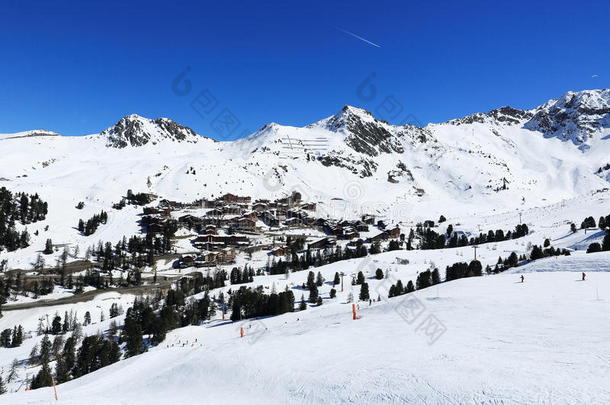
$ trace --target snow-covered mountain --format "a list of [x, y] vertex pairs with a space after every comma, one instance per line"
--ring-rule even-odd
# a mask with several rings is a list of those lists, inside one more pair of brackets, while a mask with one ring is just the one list
[[[322, 216], [353, 217], [366, 212], [408, 221], [444, 214], [522, 208], [558, 202], [608, 188], [608, 178], [600, 169], [610, 164], [610, 89], [572, 92], [528, 111], [507, 107], [421, 128], [410, 125], [393, 126], [362, 109], [346, 105], [336, 114], [304, 127], [294, 127], [270, 123], [246, 138], [229, 142], [218, 142], [166, 118], [151, 120], [132, 114], [99, 134], [77, 137], [68, 137], [41, 130], [1, 135], [0, 185], [15, 191], [36, 192], [49, 204], [49, 224], [70, 243], [80, 243], [83, 237], [73, 232], [74, 218], [109, 209], [128, 189], [153, 192], [164, 198], [181, 201], [214, 198], [228, 192], [260, 198], [276, 198], [299, 190], [305, 200], [318, 201]], [[98, 237], [109, 240], [130, 233], [124, 222], [118, 232]], [[85, 213], [76, 213], [73, 208], [80, 200], [86, 203]]]
[[132, 114], [120, 120], [113, 126], [99, 134], [106, 139], [106, 147], [123, 148], [129, 146], [135, 147], [145, 145], [150, 143], [154, 145], [169, 140], [179, 142], [195, 143], [201, 138], [191, 129], [181, 125], [172, 120], [165, 118], [158, 118], [153, 120], [140, 116], [136, 114]]
[[550, 137], [556, 137], [564, 141], [570, 141], [583, 150], [588, 150], [597, 139], [609, 139], [610, 131], [610, 89], [603, 90], [593, 90], [577, 92], [569, 92], [558, 99], [549, 101], [543, 105], [535, 109], [533, 117], [525, 124], [526, 128], [541, 132]]
[[[608, 403], [607, 362], [610, 356], [607, 324], [610, 252], [585, 253], [589, 245], [601, 242], [605, 232], [599, 228], [570, 230], [571, 223], [608, 214], [610, 181], [609, 90], [570, 93], [528, 111], [505, 107], [425, 127], [389, 125], [361, 108], [346, 106], [334, 115], [301, 128], [269, 123], [247, 138], [220, 143], [166, 118], [152, 120], [132, 114], [99, 134], [69, 137], [42, 130], [0, 135], [0, 187], [37, 194], [49, 204], [46, 219], [27, 225], [32, 245], [12, 252], [0, 251], [9, 268], [29, 271], [49, 238], [58, 249], [46, 256], [47, 268], [59, 262], [63, 246], [83, 251], [100, 241], [117, 242], [124, 236], [142, 234], [140, 206], [111, 207], [130, 189], [180, 201], [213, 198], [228, 192], [259, 198], [273, 198], [299, 191], [304, 200], [317, 202], [316, 217], [351, 217], [369, 212], [400, 226], [404, 233], [422, 219], [448, 218], [438, 229], [443, 234], [450, 224], [468, 235], [527, 223], [530, 232], [523, 237], [471, 246], [426, 250], [393, 250], [315, 267], [323, 280], [317, 291], [324, 305], [305, 304], [308, 310], [232, 322], [218, 312], [205, 322], [171, 330], [160, 344], [150, 350], [54, 387], [23, 391], [40, 367], [28, 360], [46, 337], [37, 333], [41, 320], [74, 313], [94, 320], [81, 328], [85, 336], [107, 335], [125, 320], [125, 312], [109, 319], [111, 305], [129, 309], [140, 289], [107, 290], [73, 299], [71, 289], [57, 287], [51, 295], [16, 297], [0, 318], [0, 332], [22, 324], [27, 337], [21, 346], [0, 348], [0, 374], [11, 393], [0, 396], [0, 404], [47, 404], [58, 400], [66, 404], [249, 403]], [[468, 262], [474, 253], [483, 266], [493, 266], [511, 253], [526, 255], [547, 239], [554, 249], [570, 249], [571, 255], [533, 260], [499, 274], [446, 282], [402, 296], [389, 298], [392, 283], [415, 281], [424, 269]], [[292, 290], [304, 299], [308, 270], [279, 274], [262, 274], [239, 286], [258, 287], [267, 292]], [[143, 269], [150, 278], [181, 277], [195, 269], [174, 269], [172, 253]], [[107, 210], [109, 219], [90, 237], [77, 232], [77, 221], [100, 213]], [[241, 255], [231, 266], [263, 267], [270, 256], [263, 250]], [[191, 231], [181, 227], [173, 246], [178, 254], [191, 254]], [[314, 238], [325, 234], [314, 229], [285, 229], [265, 233], [270, 241], [294, 232], [312, 232]], [[236, 290], [236, 285], [229, 284], [187, 297], [191, 300]], [[362, 270], [372, 300], [359, 299], [363, 286], [348, 282]], [[204, 212], [199, 206], [172, 213], [175, 217]], [[345, 289], [331, 282], [336, 274], [347, 275]], [[358, 318], [353, 319], [351, 303], [357, 303]], [[430, 334], [429, 319], [441, 328]], [[87, 255], [74, 253], [71, 262]], [[378, 268], [386, 277], [377, 278]]]

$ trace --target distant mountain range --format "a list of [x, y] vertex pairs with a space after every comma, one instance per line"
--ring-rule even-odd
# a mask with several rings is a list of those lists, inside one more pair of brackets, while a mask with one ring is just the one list
[[529, 111], [506, 107], [420, 128], [412, 125], [393, 126], [360, 108], [345, 106], [336, 114], [305, 127], [293, 127], [270, 123], [246, 138], [229, 142], [217, 142], [167, 118], [150, 119], [131, 114], [99, 134], [68, 138], [43, 129], [0, 136], [3, 158], [0, 163], [0, 185], [48, 194], [62, 192], [61, 200], [73, 202], [90, 199], [106, 204], [117, 201], [127, 189], [148, 190], [170, 199], [190, 201], [229, 192], [257, 197], [271, 197], [288, 194], [298, 188], [306, 198], [327, 203], [339, 200], [354, 203], [349, 210], [356, 216], [365, 202], [381, 213], [389, 214], [396, 205], [408, 205], [412, 213], [425, 206], [428, 210], [441, 211], [455, 206], [502, 207], [517, 207], [542, 201], [559, 201], [608, 187], [607, 170], [599, 170], [610, 163], [610, 89], [566, 93]]

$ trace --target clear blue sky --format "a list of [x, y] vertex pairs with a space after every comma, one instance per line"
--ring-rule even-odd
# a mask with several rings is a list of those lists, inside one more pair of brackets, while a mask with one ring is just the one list
[[[92, 2], [5, 0], [0, 3], [0, 133], [44, 127], [69, 136], [99, 132], [131, 112], [150, 117], [170, 117], [206, 136], [220, 137], [211, 122], [226, 107], [239, 121], [233, 133], [221, 135], [234, 138], [270, 122], [302, 126], [337, 112], [345, 103], [376, 111], [387, 97], [393, 97], [402, 107], [402, 114], [382, 117], [396, 124], [406, 121], [437, 122], [506, 105], [527, 109], [570, 90], [610, 87], [610, 2], [480, 1], [306, 1], [230, 1], [106, 1]], [[187, 95], [172, 90], [172, 81], [188, 66], [191, 88]], [[201, 115], [190, 106], [195, 97], [201, 104], [207, 94], [215, 98], [214, 110]], [[374, 72], [375, 95], [358, 86]], [[379, 46], [359, 40], [357, 35]]]

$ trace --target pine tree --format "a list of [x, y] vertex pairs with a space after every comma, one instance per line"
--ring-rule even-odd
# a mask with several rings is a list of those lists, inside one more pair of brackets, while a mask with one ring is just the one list
[[48, 335], [45, 334], [41, 342], [39, 355], [41, 363], [48, 363], [51, 359], [51, 353], [52, 345]]
[[57, 335], [60, 333], [61, 333], [62, 329], [61, 317], [58, 315], [56, 315], [53, 319], [52, 323], [51, 332], [52, 334]]
[[315, 275], [313, 271], [309, 271], [307, 279], [306, 286], [309, 290], [310, 289], [315, 285]]
[[376, 279], [379, 280], [383, 279], [384, 278], [384, 274], [382, 270], [383, 269], [378, 268], [376, 271]]
[[331, 299], [336, 298], [336, 289], [332, 288], [330, 291], [330, 297]]
[[86, 311], [85, 316], [84, 314], [84, 318], [83, 325], [85, 326], [89, 325], [91, 322], [91, 316], [89, 311]]
[[38, 361], [38, 346], [36, 343], [32, 348], [29, 355], [29, 364], [31, 364], [32, 365], [37, 363]]
[[368, 282], [367, 284], [366, 282], [362, 283], [360, 291], [359, 298], [362, 301], [366, 301], [370, 299]]
[[54, 253], [53, 252], [53, 244], [51, 239], [47, 239], [45, 244], [45, 248], [42, 252], [46, 255]]
[[336, 272], [334, 276], [333, 282], [333, 286], [335, 286], [340, 284], [340, 276], [338, 272]]
[[309, 297], [308, 301], [313, 304], [315, 304], [317, 301], [319, 295], [317, 286], [314, 284], [309, 290]]
[[322, 286], [324, 282], [324, 278], [322, 276], [320, 272], [318, 272], [316, 278], [316, 284], [319, 288], [320, 287]]
[[610, 231], [607, 231], [602, 243], [602, 247], [601, 247], [603, 251], [610, 251]]
[[142, 329], [136, 320], [128, 316], [125, 321], [124, 329], [122, 338], [125, 343], [126, 341], [126, 354], [125, 352], [126, 357], [131, 357], [142, 353], [146, 351], [146, 347], [144, 346]]
[[5, 394], [7, 392], [6, 387], [3, 380], [1, 376], [0, 377], [0, 395]]
[[439, 271], [436, 267], [432, 272], [432, 285], [440, 284], [441, 280]]
[[48, 362], [44, 362], [41, 369], [38, 373], [33, 379], [30, 386], [31, 389], [35, 389], [43, 387], [52, 386], [52, 378], [51, 373]]
[[19, 378], [18, 370], [19, 366], [19, 361], [16, 359], [14, 359], [11, 364], [11, 365], [8, 376], [7, 377], [7, 382], [11, 382], [14, 381]]
[[305, 310], [307, 309], [307, 305], [305, 301], [304, 297], [302, 294], [301, 300], [299, 306], [299, 311]]
[[363, 275], [362, 271], [359, 271], [357, 275], [356, 284], [359, 285], [363, 284], [365, 281], [364, 275]]

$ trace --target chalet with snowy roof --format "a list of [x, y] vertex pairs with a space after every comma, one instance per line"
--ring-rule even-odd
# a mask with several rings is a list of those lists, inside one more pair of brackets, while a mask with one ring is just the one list
[[214, 208], [206, 213], [206, 216], [210, 217], [219, 218], [225, 215], [225, 214], [222, 209], [223, 208]]
[[316, 203], [311, 203], [305, 203], [300, 206], [301, 209], [309, 211], [314, 211], [318, 208], [317, 207]]
[[252, 210], [256, 212], [262, 212], [268, 210], [268, 204], [266, 203], [257, 202], [252, 205]]
[[294, 205], [298, 205], [301, 201], [301, 193], [294, 191], [293, 191], [290, 196], [283, 198], [278, 199], [275, 201], [279, 204], [277, 205], [282, 205], [290, 207]]
[[394, 229], [386, 230], [376, 235], [369, 238], [368, 237], [368, 242], [371, 243], [380, 241], [384, 240], [393, 239], [400, 237], [400, 229], [397, 225]]
[[256, 230], [256, 222], [248, 218], [240, 217], [242, 218], [236, 218], [230, 222], [230, 227], [236, 230], [249, 231], [251, 232]]
[[179, 267], [182, 268], [192, 267], [195, 266], [195, 257], [191, 255], [183, 255], [179, 260]]
[[251, 197], [247, 196], [239, 196], [229, 193], [227, 193], [217, 199], [217, 201], [222, 201], [225, 203], [251, 204]]
[[249, 242], [249, 238], [245, 236], [229, 235], [202, 235], [204, 236], [199, 236], [192, 241], [194, 246], [199, 249], [225, 248], [226, 247], [241, 247], [248, 246]]
[[279, 226], [279, 220], [274, 214], [269, 211], [266, 211], [262, 213], [259, 217], [264, 224], [270, 227], [275, 227]]
[[375, 216], [366, 214], [368, 215], [362, 215], [362, 221], [367, 224], [370, 225], [374, 225], [375, 223]]
[[336, 245], [336, 239], [331, 237], [325, 237], [318, 240], [308, 244], [308, 249], [322, 249]]
[[245, 210], [244, 208], [237, 205], [226, 205], [221, 208], [222, 213], [226, 215], [239, 215], [244, 214]]
[[268, 255], [274, 256], [277, 257], [282, 257], [290, 253], [290, 248], [286, 246], [282, 246], [273, 249], [269, 251]]

